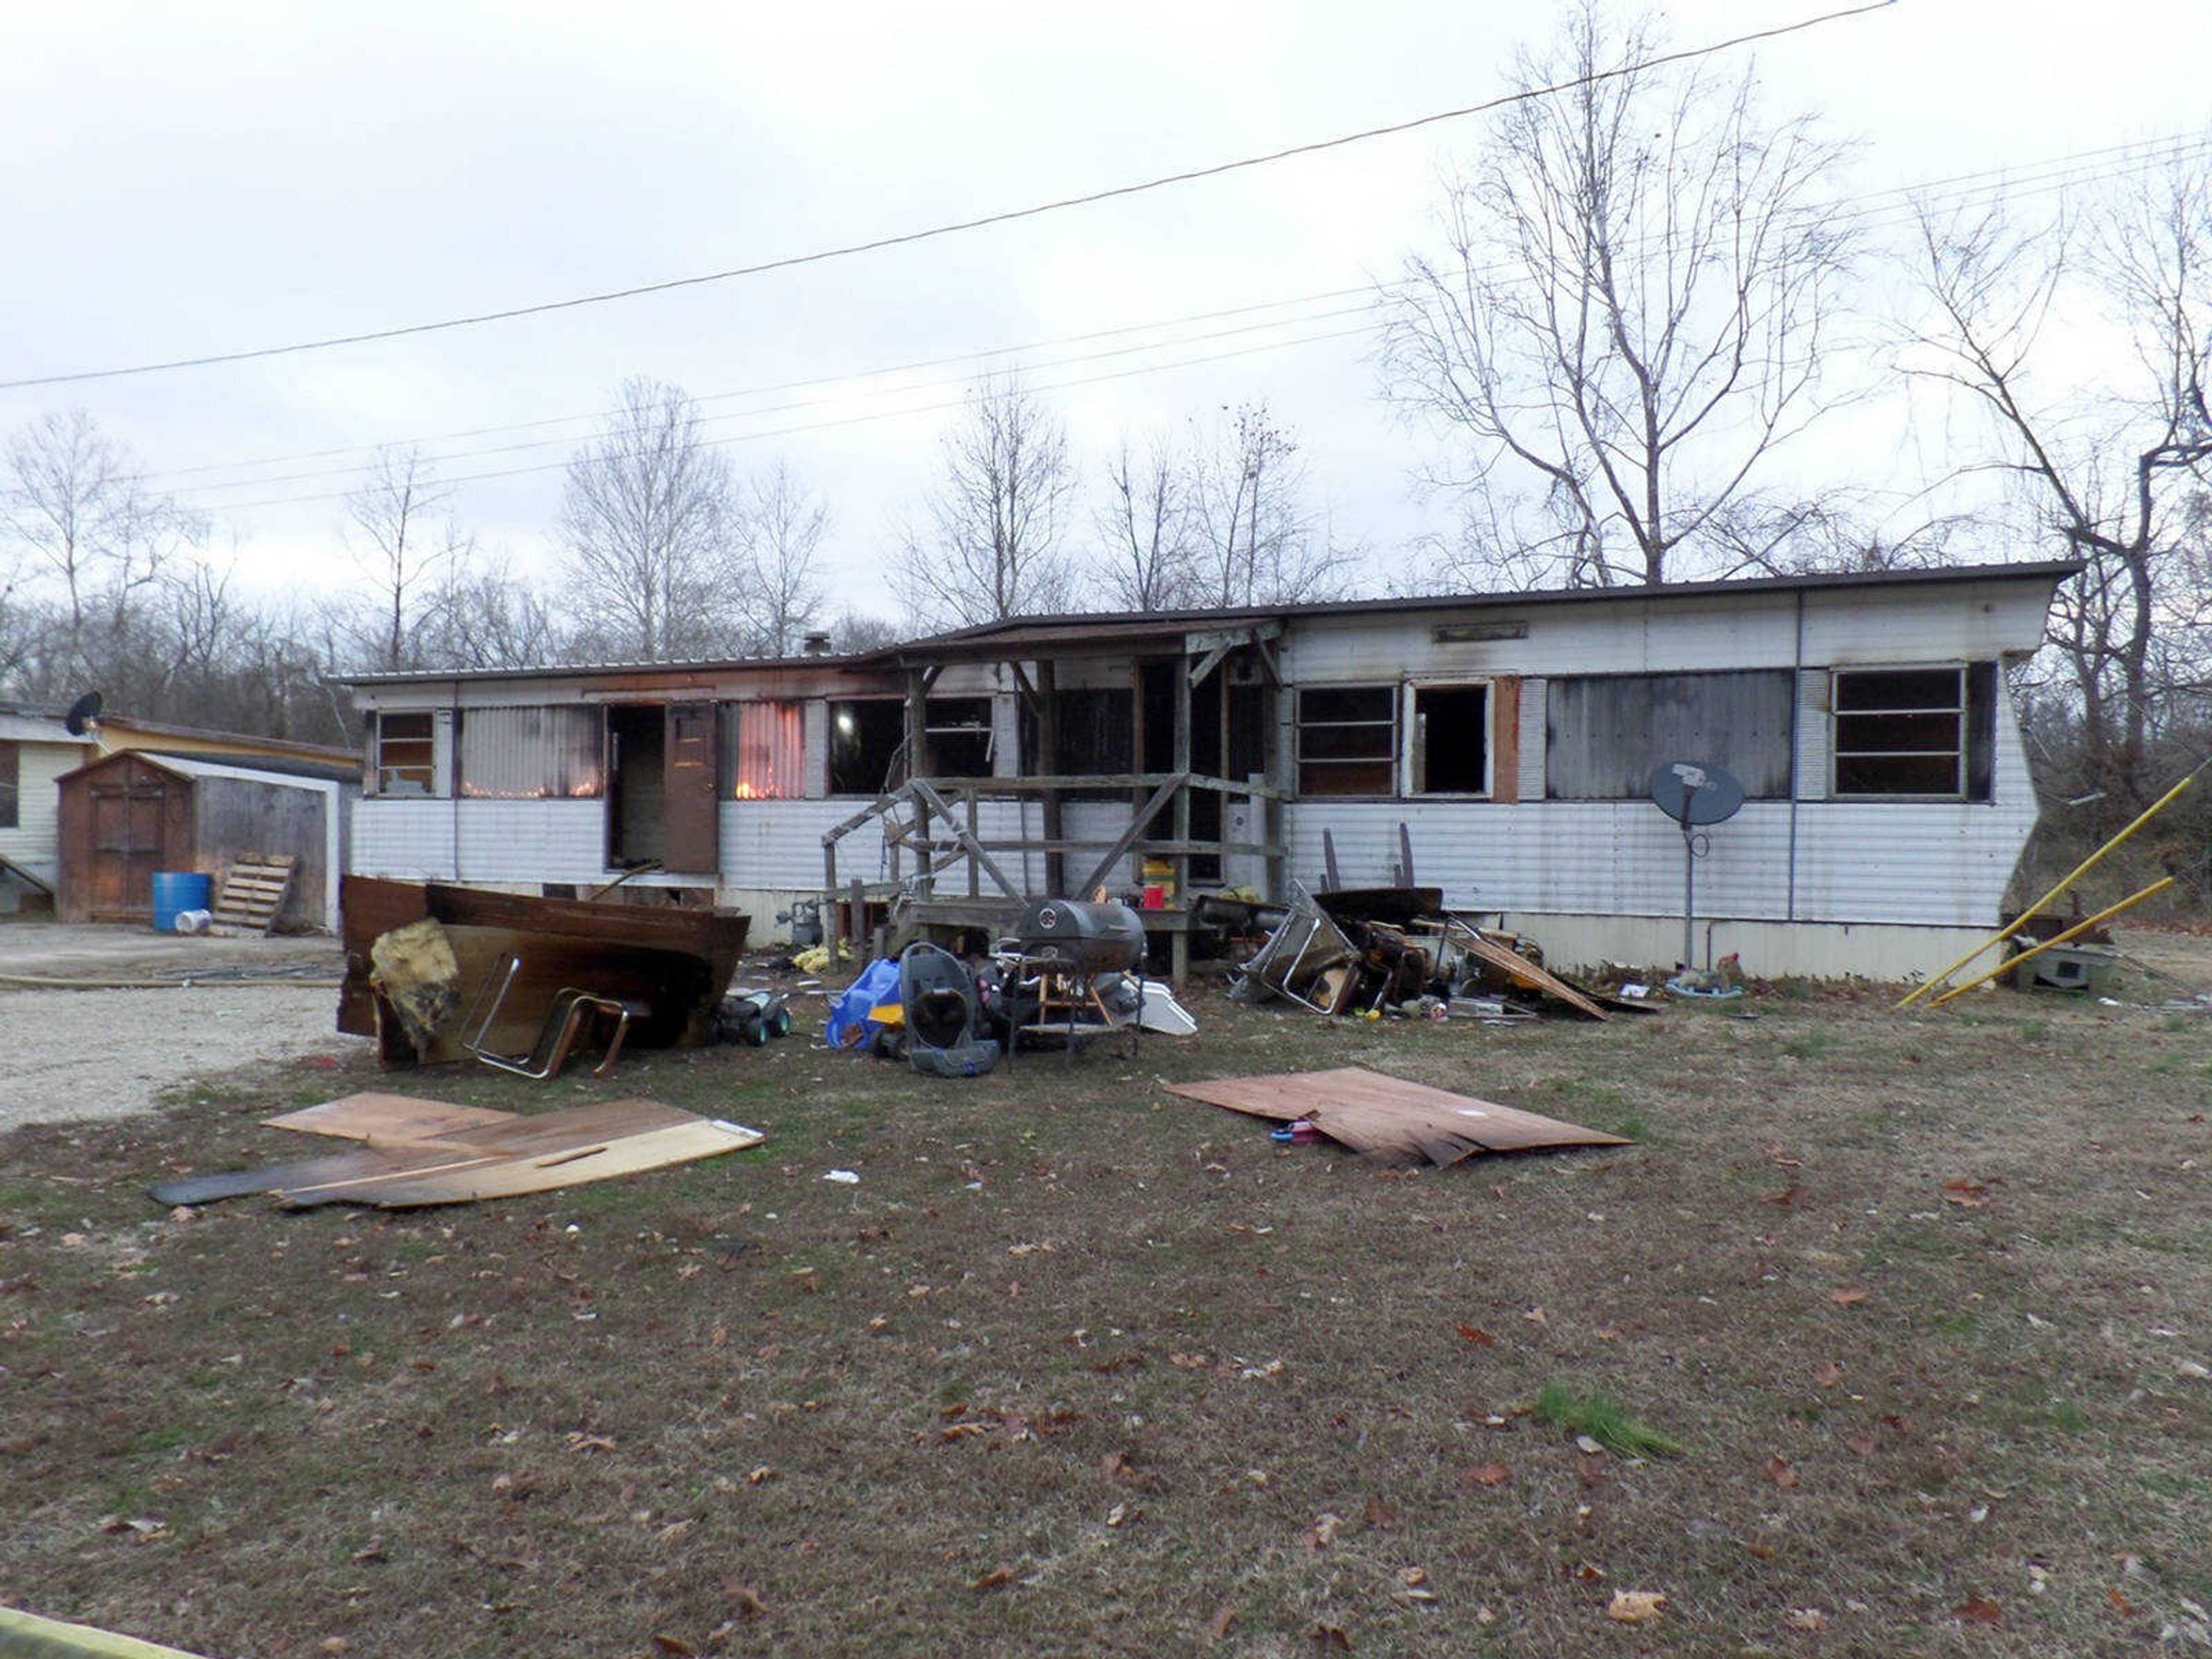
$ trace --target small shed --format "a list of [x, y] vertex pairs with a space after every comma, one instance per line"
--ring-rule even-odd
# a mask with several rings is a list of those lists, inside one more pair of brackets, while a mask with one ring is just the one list
[[345, 798], [358, 792], [357, 776], [348, 769], [291, 762], [276, 768], [222, 763], [190, 756], [132, 750], [108, 756], [58, 779], [59, 911], [69, 921], [151, 921], [154, 872], [199, 872], [219, 880], [232, 860], [252, 854], [289, 854], [296, 860], [291, 890], [276, 923], [279, 928], [336, 929], [337, 919], [337, 882], [344, 866]]

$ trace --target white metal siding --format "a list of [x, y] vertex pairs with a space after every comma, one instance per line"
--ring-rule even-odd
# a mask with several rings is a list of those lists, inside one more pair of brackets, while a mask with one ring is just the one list
[[83, 764], [91, 751], [81, 746], [22, 741], [18, 750], [18, 824], [14, 829], [0, 829], [0, 854], [52, 886], [58, 879], [58, 798], [56, 779]]

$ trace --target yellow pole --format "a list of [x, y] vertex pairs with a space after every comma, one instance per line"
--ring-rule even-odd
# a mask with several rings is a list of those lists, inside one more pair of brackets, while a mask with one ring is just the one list
[[2182, 779], [2135, 819], [2027, 908], [2018, 917], [1901, 999], [1894, 1006], [1903, 1009], [1942, 984], [1977, 955], [2008, 938], [2024, 921], [2066, 890], [2133, 835], [2172, 801], [2191, 787], [2209, 760]]
[[1929, 1007], [1938, 1006], [2021, 963], [2067, 941], [2109, 918], [2176, 883], [2177, 878], [2167, 876], [2045, 941], [2004, 961], [1973, 978], [1951, 988], [1930, 1001]]

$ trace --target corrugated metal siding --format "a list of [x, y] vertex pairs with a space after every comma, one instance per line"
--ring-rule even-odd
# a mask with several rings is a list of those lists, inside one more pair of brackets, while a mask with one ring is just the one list
[[460, 793], [473, 799], [516, 800], [592, 799], [601, 795], [605, 732], [601, 709], [592, 706], [556, 705], [516, 708], [472, 708], [463, 711], [460, 722]]
[[[823, 834], [862, 808], [860, 799], [824, 799], [800, 801], [724, 801], [720, 809], [720, 880], [727, 886], [819, 890], [823, 882]], [[839, 879], [843, 883], [856, 877], [873, 884], [886, 873], [880, 817], [840, 841], [837, 850]]]
[[363, 797], [351, 803], [349, 872], [396, 879], [452, 880], [457, 877], [453, 856], [455, 830], [454, 805], [449, 801]]
[[1759, 670], [1689, 675], [1575, 677], [1551, 680], [1546, 702], [1547, 795], [1562, 799], [1640, 800], [1647, 798], [1653, 769], [1670, 760], [1723, 765], [1737, 777], [1752, 799], [1787, 799], [1790, 792], [1792, 675], [1785, 670]]
[[[1296, 803], [1286, 810], [1294, 873], [1310, 884], [1320, 880], [1322, 829], [1331, 830], [1343, 878], [1354, 885], [1383, 878], [1395, 854], [1396, 825], [1402, 820], [1413, 831], [1417, 874], [1425, 884], [1443, 884], [1451, 902], [1474, 908], [1586, 914], [1680, 915], [1682, 864], [1680, 832], [1649, 803], [1548, 802], [1518, 805], [1410, 802]], [[1992, 805], [1811, 801], [1796, 807], [1796, 920], [1990, 927], [2037, 813], [2014, 712], [2007, 700], [1997, 708], [1996, 799]], [[1789, 803], [1754, 803], [1710, 832], [1711, 854], [1698, 866], [1699, 915], [1778, 921], [1791, 917]]]
[[592, 883], [605, 878], [605, 808], [603, 801], [586, 800], [463, 801], [459, 805], [458, 828], [460, 856], [459, 878], [464, 881]]

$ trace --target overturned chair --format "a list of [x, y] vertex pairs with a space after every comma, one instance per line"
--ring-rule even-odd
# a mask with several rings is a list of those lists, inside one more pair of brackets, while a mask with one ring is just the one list
[[961, 959], [940, 947], [925, 943], [910, 945], [899, 958], [899, 981], [908, 1062], [918, 1073], [945, 1077], [975, 1077], [994, 1070], [1001, 1056], [996, 1039], [977, 1036], [979, 1006], [973, 974]]
[[479, 986], [462, 1028], [461, 1047], [486, 1066], [540, 1081], [558, 1074], [586, 1024], [601, 1017], [613, 1021], [608, 1048], [592, 1075], [605, 1077], [611, 1072], [633, 1020], [643, 1018], [650, 1012], [643, 1003], [596, 994], [569, 986], [554, 993], [536, 1043], [526, 1054], [507, 1054], [492, 1050], [486, 1040], [523, 965], [520, 956], [509, 956], [501, 969], [494, 969]]

